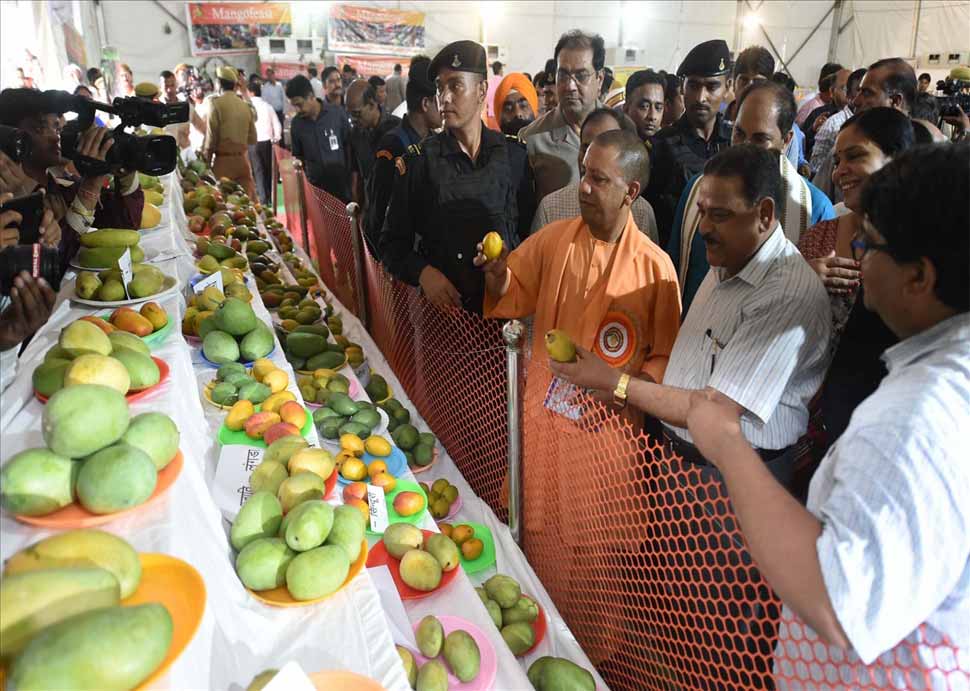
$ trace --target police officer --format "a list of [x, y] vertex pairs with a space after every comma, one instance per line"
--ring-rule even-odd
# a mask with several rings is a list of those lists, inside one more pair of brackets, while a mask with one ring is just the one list
[[364, 230], [374, 255], [380, 257], [377, 248], [396, 176], [395, 160], [407, 152], [418, 153], [417, 145], [434, 130], [441, 128], [441, 117], [436, 100], [436, 88], [427, 73], [430, 57], [419, 55], [411, 59], [408, 79], [405, 88], [407, 111], [399, 125], [383, 135], [377, 145], [370, 182]]
[[477, 313], [482, 312], [484, 291], [483, 273], [473, 265], [477, 245], [488, 231], [497, 231], [510, 249], [527, 235], [535, 208], [535, 194], [525, 146], [484, 126], [481, 116], [487, 93], [485, 50], [473, 41], [459, 41], [446, 46], [430, 63], [428, 75], [435, 82], [444, 131], [429, 137], [419, 145], [419, 152], [396, 159], [397, 175], [380, 241], [381, 258], [391, 273], [409, 284], [419, 285], [429, 300], [440, 307], [459, 306]]
[[251, 199], [256, 199], [255, 184], [248, 158], [248, 146], [257, 144], [254, 112], [251, 106], [241, 99], [235, 92], [238, 80], [238, 73], [234, 68], [224, 65], [217, 69], [216, 74], [222, 93], [211, 100], [209, 112], [206, 121], [206, 132], [202, 149], [203, 161], [211, 164], [216, 177], [226, 177], [242, 185]]
[[702, 171], [706, 161], [731, 144], [731, 128], [720, 113], [721, 106], [730, 88], [731, 60], [730, 52], [725, 41], [719, 39], [703, 42], [691, 49], [676, 72], [684, 81], [684, 114], [673, 124], [659, 131], [654, 140], [650, 182], [644, 195], [651, 204], [657, 217], [661, 248], [665, 247], [670, 234], [675, 209], [683, 189], [690, 178]]

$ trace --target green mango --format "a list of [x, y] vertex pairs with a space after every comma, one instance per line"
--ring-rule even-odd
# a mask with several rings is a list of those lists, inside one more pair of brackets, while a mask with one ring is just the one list
[[167, 466], [176, 455], [179, 449], [180, 435], [179, 431], [173, 420], [165, 414], [156, 412], [148, 412], [133, 417], [121, 441], [144, 451], [152, 460], [157, 470], [161, 470]]
[[333, 545], [324, 545], [298, 554], [290, 563], [286, 571], [286, 585], [293, 599], [304, 601], [324, 597], [338, 590], [346, 580], [350, 567], [350, 562], [343, 548]]
[[334, 508], [332, 528], [324, 543], [341, 547], [346, 553], [351, 563], [355, 562], [360, 555], [362, 542], [364, 538], [366, 526], [365, 519], [359, 510], [351, 506], [342, 505]]
[[284, 536], [288, 546], [296, 552], [305, 552], [321, 545], [328, 537], [332, 527], [334, 519], [333, 507], [324, 500], [310, 500], [298, 504], [290, 513], [287, 527]]
[[445, 636], [443, 627], [439, 620], [433, 615], [427, 615], [420, 621], [416, 630], [415, 635], [418, 648], [422, 655], [428, 658], [435, 658], [440, 654], [444, 641]]
[[268, 491], [255, 491], [240, 509], [235, 518], [230, 531], [230, 542], [234, 550], [240, 551], [250, 543], [261, 538], [270, 538], [276, 536], [283, 518], [281, 505], [275, 494]]
[[445, 638], [441, 653], [453, 674], [462, 682], [468, 682], [474, 679], [478, 674], [480, 669], [481, 655], [477, 644], [472, 636], [465, 631], [460, 629], [450, 632]]
[[151, 458], [142, 450], [124, 443], [120, 443], [101, 450], [84, 460], [77, 477], [76, 490], [79, 503], [91, 513], [104, 514], [115, 513], [145, 503], [154, 491], [157, 481], [157, 469]]
[[60, 509], [72, 503], [74, 499], [74, 485], [81, 464], [44, 448], [37, 448], [20, 452], [0, 467], [0, 505], [10, 513], [28, 516], [42, 516]]
[[235, 563], [237, 574], [245, 587], [254, 591], [270, 590], [281, 586], [286, 582], [286, 572], [296, 554], [286, 545], [285, 541], [277, 537], [263, 537], [249, 542], [237, 555]]

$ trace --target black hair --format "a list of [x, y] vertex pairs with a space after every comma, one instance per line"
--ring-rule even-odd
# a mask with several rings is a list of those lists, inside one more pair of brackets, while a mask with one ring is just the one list
[[866, 110], [851, 117], [842, 126], [840, 131], [852, 126], [856, 127], [881, 150], [884, 155], [892, 157], [914, 146], [914, 132], [911, 120], [907, 115], [893, 108], [885, 107], [879, 107]]
[[89, 95], [93, 95], [91, 89], [88, 85], [82, 84], [77, 85], [73, 91], [73, 95], [77, 96], [81, 90], [87, 91]]
[[890, 95], [901, 95], [906, 105], [907, 111], [912, 109], [917, 91], [917, 82], [914, 69], [902, 58], [885, 58], [870, 65], [869, 70], [887, 67], [891, 70], [884, 80], [882, 86], [883, 91]]
[[221, 88], [225, 91], [234, 91], [237, 85], [237, 82], [233, 80], [229, 80], [218, 78], [218, 82]]
[[784, 203], [783, 184], [779, 163], [780, 151], [762, 148], [752, 144], [742, 144], [726, 148], [707, 161], [703, 171], [705, 176], [736, 177], [741, 180], [743, 194], [747, 203], [752, 206], [766, 198], [774, 200], [775, 216], [779, 216]]
[[86, 72], [86, 76], [88, 83], [93, 84], [101, 75], [101, 71], [96, 67], [90, 67]]
[[371, 76], [368, 80], [369, 84], [376, 89], [381, 86], [385, 86], [386, 84], [385, 80], [381, 77], [374, 75], [376, 76]]
[[599, 71], [604, 68], [606, 53], [604, 40], [599, 34], [591, 34], [575, 29], [562, 34], [555, 48], [554, 55], [557, 64], [554, 69], [558, 69], [558, 56], [562, 49], [590, 49], [592, 53], [592, 62], [594, 70]]
[[857, 88], [859, 84], [867, 72], [867, 68], [859, 68], [851, 73], [847, 81], [846, 88], [848, 93]]
[[527, 72], [526, 72], [521, 73], [527, 78], [530, 83], [532, 82], [532, 76], [531, 74]]
[[337, 67], [332, 65], [324, 68], [324, 69], [321, 75], [321, 81], [325, 82], [329, 77], [331, 73], [337, 72], [339, 75], [339, 71]]
[[288, 99], [297, 98], [295, 97], [309, 98], [313, 97], [314, 92], [309, 80], [306, 76], [299, 74], [288, 80], [285, 90], [285, 94]]
[[614, 81], [614, 75], [613, 70], [609, 67], [604, 67], [604, 75], [601, 87], [601, 94], [605, 96], [605, 95], [610, 89]]
[[640, 182], [641, 187], [646, 185], [650, 167], [649, 158], [646, 148], [636, 133], [625, 130], [621, 127], [621, 129], [602, 132], [594, 138], [592, 144], [613, 147], [617, 152], [617, 161], [623, 173], [623, 177], [628, 184], [634, 181]]
[[248, 88], [252, 95], [257, 97], [261, 97], [261, 82], [254, 80], [249, 82]]
[[550, 84], [549, 79], [545, 72], [539, 71], [533, 79], [533, 83], [537, 91], [541, 91], [547, 84]]
[[555, 83], [557, 68], [557, 62], [556, 58], [550, 58], [545, 63], [544, 71], [547, 76], [547, 78], [551, 83]]
[[[924, 257], [932, 263], [937, 273], [935, 293], [944, 304], [961, 312], [970, 311], [970, 293], [967, 289], [967, 276], [970, 271], [970, 223], [966, 205], [957, 201], [965, 198], [970, 185], [970, 143], [957, 143], [915, 147], [904, 153], [870, 176], [861, 193], [861, 210], [886, 241], [888, 254], [897, 262], [914, 262]], [[927, 206], [927, 199], [935, 199], [941, 202]]]
[[796, 86], [795, 80], [791, 78], [791, 76], [781, 70], [771, 75], [771, 81], [784, 87], [789, 91], [793, 93]]
[[580, 130], [580, 139], [586, 126], [605, 117], [609, 117], [613, 119], [621, 130], [637, 134], [637, 130], [636, 126], [630, 118], [623, 112], [615, 109], [604, 106], [593, 110], [587, 115], [582, 124]]
[[931, 81], [932, 79], [931, 75], [928, 73], [924, 72], [919, 75], [918, 80], [919, 81]]
[[428, 70], [431, 60], [428, 56], [419, 55], [412, 58], [409, 71], [409, 78], [405, 88], [407, 107], [408, 111], [415, 112], [420, 111], [422, 99], [427, 98], [434, 98], [436, 91], [435, 86], [428, 80]]
[[354, 72], [354, 68], [349, 64], [344, 63], [342, 70], [345, 73], [350, 73]]
[[767, 78], [773, 74], [775, 66], [775, 60], [771, 53], [765, 48], [757, 45], [746, 48], [737, 56], [734, 67], [733, 74], [736, 77], [741, 74], [746, 73], [752, 73], [763, 76]]
[[940, 114], [940, 109], [938, 100], [935, 95], [924, 92], [919, 92], [915, 97], [913, 105], [909, 115], [913, 119], [921, 119], [929, 121], [935, 124], [939, 120]]
[[160, 73], [160, 77], [163, 81], [164, 80], [171, 78], [175, 78], [175, 76], [173, 72], [168, 70], [162, 70]]
[[400, 73], [402, 70], [402, 66], [400, 63], [396, 63], [393, 67], [393, 71], [396, 73]]
[[317, 77], [318, 73], [318, 72], [315, 66], [310, 66], [307, 68], [307, 72], [311, 79]]
[[682, 80], [677, 74], [662, 72], [666, 80], [665, 95], [665, 102], [671, 101], [679, 95], [682, 89]]
[[922, 145], [933, 144], [934, 142], [933, 134], [929, 129], [926, 122], [922, 120], [913, 120], [912, 122], [914, 134], [914, 142], [917, 146]]
[[827, 78], [844, 68], [840, 63], [829, 62], [824, 64], [820, 70], [818, 80], [817, 82], [819, 91], [824, 91], [831, 87], [830, 83], [826, 87]]
[[666, 91], [667, 82], [663, 73], [657, 72], [651, 69], [635, 71], [627, 80], [625, 87], [625, 100], [629, 101], [633, 92], [644, 85], [653, 84], [659, 85], [662, 91]]
[[751, 83], [739, 96], [737, 111], [739, 115], [745, 100], [752, 94], [762, 91], [768, 91], [772, 96], [777, 109], [776, 122], [783, 137], [791, 130], [797, 113], [797, 107], [793, 93], [784, 86], [773, 81], [764, 80]]
[[491, 64], [491, 68], [494, 75], [499, 75], [501, 72], [503, 66], [501, 62], [495, 61]]

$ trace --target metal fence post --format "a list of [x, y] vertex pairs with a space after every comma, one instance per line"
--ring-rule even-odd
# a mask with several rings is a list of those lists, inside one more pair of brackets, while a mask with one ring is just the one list
[[502, 331], [507, 350], [508, 405], [507, 409], [508, 423], [509, 497], [509, 528], [512, 536], [516, 543], [521, 546], [522, 536], [522, 474], [521, 441], [521, 404], [519, 386], [519, 366], [521, 355], [521, 345], [525, 329], [522, 323], [513, 319], [505, 324]]
[[270, 169], [271, 193], [270, 202], [272, 206], [272, 215], [274, 219], [277, 217], [278, 209], [278, 195], [277, 174], [276, 145], [271, 143]]
[[355, 202], [351, 202], [346, 205], [346, 211], [350, 221], [352, 246], [356, 271], [355, 289], [357, 298], [357, 316], [367, 330], [370, 326], [367, 307], [366, 283], [364, 255], [365, 251], [361, 228], [359, 222], [360, 206]]
[[295, 175], [298, 191], [299, 209], [303, 247], [308, 257], [312, 259], [309, 238], [309, 233], [306, 206], [306, 195], [304, 185], [304, 176], [302, 162], [298, 159], [294, 157], [292, 161], [294, 167]]

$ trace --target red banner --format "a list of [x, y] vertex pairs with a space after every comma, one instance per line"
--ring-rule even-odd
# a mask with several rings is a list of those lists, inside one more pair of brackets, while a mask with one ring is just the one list
[[415, 54], [425, 47], [425, 16], [422, 12], [337, 4], [330, 6], [328, 26], [328, 49], [334, 51], [362, 52], [407, 55]]
[[255, 2], [186, 2], [186, 11], [191, 28], [191, 49], [193, 55], [202, 55], [253, 52], [257, 51], [256, 41], [257, 37], [286, 37], [291, 35], [292, 21], [289, 3]]
[[301, 63], [283, 62], [260, 62], [260, 74], [264, 79], [266, 76], [266, 69], [270, 67], [274, 69], [275, 79], [287, 81], [297, 75], [307, 76], [306, 65]]
[[386, 78], [393, 73], [394, 64], [400, 64], [402, 68], [402, 75], [407, 76], [410, 62], [408, 58], [397, 56], [346, 55], [338, 54], [336, 58], [336, 64], [342, 68], [343, 65], [348, 64], [355, 69], [360, 76], [365, 77], [378, 76], [382, 78]]

